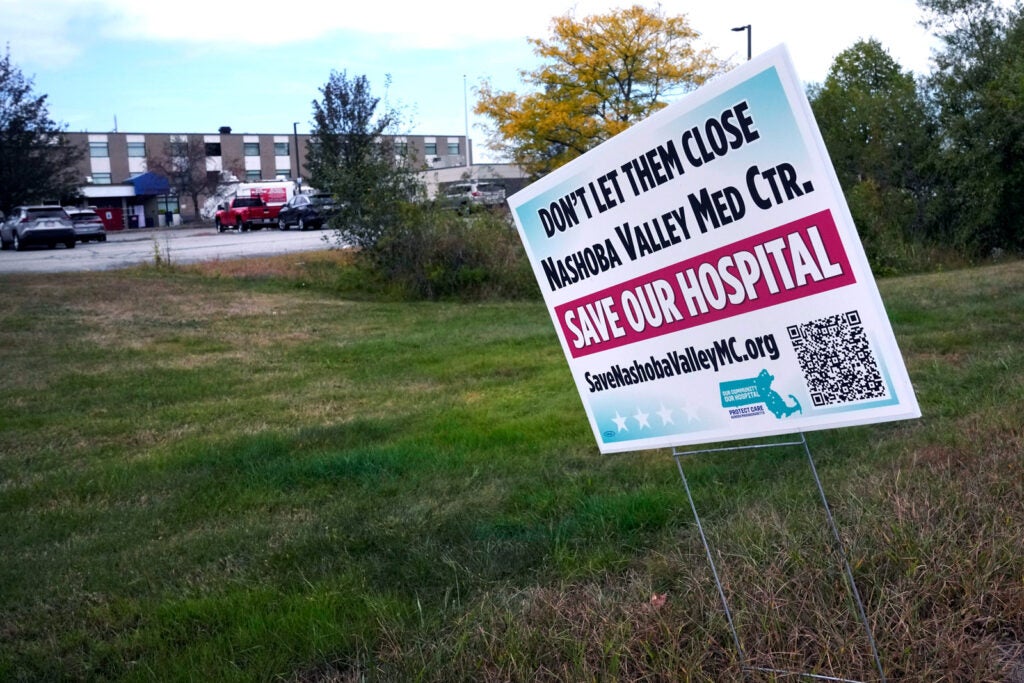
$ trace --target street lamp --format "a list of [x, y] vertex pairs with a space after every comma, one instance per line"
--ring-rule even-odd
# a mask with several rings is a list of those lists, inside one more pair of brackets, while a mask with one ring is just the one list
[[751, 38], [752, 28], [750, 24], [730, 29], [735, 32], [746, 31], [747, 35], [747, 60], [749, 61], [752, 55], [751, 46]]
[[469, 153], [469, 127], [468, 104], [468, 97], [467, 78], [464, 73], [464, 105], [465, 127], [465, 148], [464, 152], [466, 172], [468, 178], [472, 178], [472, 171]]
[[299, 153], [297, 127], [298, 122], [293, 122], [293, 145], [295, 149], [295, 166], [294, 173], [297, 183], [301, 187], [302, 178], [299, 166]]

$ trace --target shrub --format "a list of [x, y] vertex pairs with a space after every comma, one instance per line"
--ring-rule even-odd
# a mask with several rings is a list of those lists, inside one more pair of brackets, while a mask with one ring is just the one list
[[361, 259], [371, 270], [394, 286], [405, 298], [436, 299], [532, 298], [540, 294], [520, 240], [507, 214], [499, 211], [472, 212], [466, 216], [433, 205], [409, 204], [403, 208], [401, 220], [372, 246], [360, 251]]

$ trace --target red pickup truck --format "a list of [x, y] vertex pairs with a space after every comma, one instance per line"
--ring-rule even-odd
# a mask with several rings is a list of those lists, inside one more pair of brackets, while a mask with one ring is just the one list
[[227, 229], [236, 228], [240, 233], [253, 229], [257, 230], [263, 227], [276, 224], [280, 206], [267, 205], [260, 196], [244, 197], [235, 196], [228, 205], [221, 205], [215, 216], [215, 222], [218, 232], [222, 232]]

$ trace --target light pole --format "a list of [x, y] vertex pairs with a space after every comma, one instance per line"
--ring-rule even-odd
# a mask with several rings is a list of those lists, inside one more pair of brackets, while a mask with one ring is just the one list
[[749, 61], [752, 56], [752, 49], [751, 40], [752, 26], [750, 24], [730, 29], [735, 32], [746, 31], [747, 37], [747, 60]]
[[298, 122], [293, 122], [293, 145], [295, 149], [295, 167], [294, 174], [298, 185], [301, 189], [302, 178], [299, 165], [299, 153], [297, 127]]
[[464, 73], [464, 106], [465, 128], [465, 149], [464, 151], [467, 179], [472, 178], [472, 171], [469, 153], [469, 127], [468, 104], [468, 97], [467, 78]]

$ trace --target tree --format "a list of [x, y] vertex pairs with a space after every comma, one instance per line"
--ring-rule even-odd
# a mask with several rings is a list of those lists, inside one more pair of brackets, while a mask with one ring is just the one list
[[947, 231], [947, 238], [983, 254], [995, 249], [1024, 250], [1024, 16], [1020, 2], [1011, 7], [994, 0], [919, 0], [918, 5], [929, 12], [928, 24], [943, 42], [944, 48], [935, 55], [936, 68], [929, 80], [929, 92], [936, 107], [942, 139], [942, 188], [937, 197]]
[[925, 102], [918, 89], [912, 73], [904, 72], [877, 40], [859, 41], [838, 55], [822, 84], [810, 87], [809, 100], [872, 265], [878, 270], [899, 269], [902, 247], [908, 243], [922, 240], [927, 230], [928, 207], [934, 190], [929, 164], [933, 161], [935, 144], [934, 127]]
[[170, 139], [158, 153], [147, 156], [147, 169], [167, 178], [171, 187], [178, 196], [187, 196], [191, 199], [194, 209], [195, 219], [200, 221], [200, 197], [214, 194], [220, 183], [220, 172], [207, 170], [207, 155], [205, 141], [199, 137], [187, 137], [183, 140]]
[[348, 77], [346, 72], [332, 71], [329, 80], [321, 89], [322, 99], [313, 101], [313, 121], [307, 165], [313, 187], [333, 193], [341, 209], [332, 221], [339, 240], [362, 249], [371, 256], [381, 256], [386, 240], [402, 227], [404, 210], [421, 189], [406, 160], [393, 141], [401, 122], [398, 112], [388, 108], [378, 111], [380, 100], [372, 95], [366, 76]]
[[65, 128], [50, 119], [46, 104], [47, 95], [36, 96], [33, 92], [33, 80], [25, 77], [11, 61], [9, 47], [0, 61], [0, 210], [7, 212], [15, 205], [48, 201], [71, 202], [79, 197], [78, 187], [83, 179], [79, 177], [77, 165], [82, 159], [84, 151], [70, 143], [65, 134]]
[[577, 20], [571, 13], [552, 20], [550, 40], [530, 39], [535, 54], [543, 60], [543, 65], [532, 71], [520, 71], [521, 79], [535, 91], [524, 95], [494, 90], [487, 80], [480, 84], [475, 112], [491, 120], [489, 147], [505, 155], [534, 175], [541, 175], [559, 167], [665, 106], [670, 97], [694, 89], [724, 68], [709, 52], [693, 47], [700, 34], [691, 28], [685, 15], [667, 16], [660, 10], [635, 6]]

